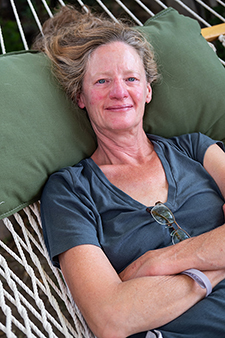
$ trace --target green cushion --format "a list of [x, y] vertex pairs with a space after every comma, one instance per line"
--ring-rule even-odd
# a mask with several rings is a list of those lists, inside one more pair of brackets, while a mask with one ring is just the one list
[[144, 27], [140, 28], [156, 51], [157, 61], [159, 65], [159, 70], [162, 75], [162, 80], [153, 89], [153, 101], [147, 106], [144, 125], [146, 130], [152, 133], [168, 137], [183, 134], [189, 132], [201, 131], [214, 139], [218, 139], [225, 142], [225, 70], [215, 53], [202, 36], [200, 27], [197, 21], [179, 14], [174, 9], [169, 8], [147, 21]]
[[51, 74], [49, 60], [43, 54], [27, 52], [2, 56], [0, 60], [0, 169], [1, 174], [0, 183], [1, 190], [0, 201], [0, 218], [5, 217], [19, 210], [40, 198], [41, 189], [51, 173], [67, 165], [72, 165], [93, 152], [96, 146], [94, 134], [87, 119], [85, 112], [75, 107], [67, 98]]
[[[39, 199], [44, 185], [49, 175], [62, 167], [75, 164], [83, 158], [91, 155], [96, 146], [95, 137], [85, 112], [74, 106], [67, 98], [51, 74], [51, 68], [48, 60], [43, 54], [32, 52], [22, 52], [4, 55], [0, 57], [0, 115], [1, 119], [0, 128], [0, 185], [1, 189], [0, 202], [0, 218], [8, 216]], [[145, 26], [138, 28], [144, 33], [155, 48], [162, 80], [153, 87], [153, 100], [146, 108], [144, 127], [146, 131], [167, 137], [195, 131], [200, 131], [216, 139], [225, 140], [225, 97], [224, 93], [225, 83], [225, 71], [214, 52], [200, 34], [200, 27], [196, 21], [178, 14], [174, 9], [167, 9], [147, 21]]]

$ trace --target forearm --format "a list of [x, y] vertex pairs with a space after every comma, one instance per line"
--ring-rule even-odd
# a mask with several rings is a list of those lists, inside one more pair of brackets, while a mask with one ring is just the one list
[[221, 270], [225, 269], [225, 249], [222, 238], [225, 238], [225, 225], [223, 225], [209, 232], [196, 237], [191, 238], [172, 246], [147, 252], [127, 267], [119, 276], [124, 280], [145, 276], [169, 275], [173, 274], [177, 274], [187, 269], [194, 268], [204, 271], [209, 270]]
[[[131, 305], [132, 312], [129, 314], [127, 313], [126, 323], [128, 323], [128, 319], [132, 317], [132, 324], [129, 328], [133, 330], [129, 334], [145, 330], [148, 330], [159, 327], [172, 321], [192, 307], [199, 301], [204, 298], [206, 294], [206, 290], [201, 288], [198, 284], [189, 277], [183, 279], [181, 275], [176, 275], [174, 276], [164, 276], [140, 278], [130, 280], [133, 290], [136, 281], [137, 291], [132, 293], [131, 300], [134, 295], [133, 308]], [[205, 274], [209, 279], [213, 287], [225, 278], [225, 270], [218, 270], [216, 271], [204, 271]], [[122, 288], [126, 288], [129, 284], [123, 283]], [[122, 314], [118, 317], [123, 320]]]
[[70, 289], [74, 299], [84, 316], [90, 327], [98, 338], [105, 337], [109, 338], [112, 337], [124, 338], [134, 333], [152, 329], [165, 324], [176, 318], [199, 301], [205, 296], [205, 290], [201, 289], [199, 285], [187, 276], [182, 275], [172, 276], [157, 276], [137, 278], [124, 282], [123, 283], [109, 263], [105, 256], [99, 248], [91, 246], [82, 246], [70, 250], [64, 254], [60, 256], [60, 262], [64, 276]]
[[184, 241], [175, 246], [171, 247], [170, 255], [166, 250], [163, 252], [163, 256], [167, 256], [166, 260], [161, 260], [162, 265], [160, 267], [160, 262], [157, 264], [163, 274], [179, 273], [185, 269], [194, 268], [198, 269], [202, 271], [209, 270], [221, 270], [225, 269], [225, 249], [223, 241], [223, 238], [225, 238], [225, 225], [221, 226], [208, 232]]
[[225, 225], [223, 225], [207, 233], [203, 234], [195, 239], [196, 255], [195, 254], [196, 267], [202, 270], [205, 269], [212, 270], [221, 269], [225, 269], [225, 249], [223, 241], [225, 237]]
[[118, 315], [117, 320], [121, 319], [120, 326], [124, 322], [128, 324], [126, 331], [129, 335], [136, 332], [147, 331], [164, 325], [175, 319], [185, 312], [198, 302], [205, 297], [205, 290], [201, 289], [201, 287], [188, 276], [178, 275], [173, 276], [146, 277], [131, 280], [120, 285], [121, 291], [124, 295], [128, 295], [130, 301], [127, 305], [127, 312]]

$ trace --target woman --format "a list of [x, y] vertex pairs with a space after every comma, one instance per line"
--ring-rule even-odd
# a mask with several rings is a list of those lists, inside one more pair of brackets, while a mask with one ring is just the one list
[[[223, 337], [225, 330], [224, 316], [225, 312], [225, 251], [222, 238], [225, 234], [223, 206], [225, 195], [225, 156], [220, 144], [201, 134], [190, 134], [168, 140], [152, 135], [146, 135], [143, 129], [143, 118], [145, 103], [150, 103], [152, 94], [151, 83], [157, 79], [156, 65], [149, 45], [137, 31], [120, 23], [115, 24], [107, 20], [96, 18], [89, 13], [82, 15], [70, 7], [63, 9], [45, 24], [44, 31], [45, 37], [37, 40], [36, 47], [46, 53], [53, 62], [57, 76], [73, 101], [86, 110], [97, 137], [97, 149], [90, 158], [82, 161], [73, 167], [66, 168], [51, 176], [44, 190], [41, 204], [44, 236], [53, 264], [61, 268], [74, 299], [96, 337], [173, 337]], [[154, 220], [159, 214], [152, 212], [153, 218], [149, 213], [157, 201], [161, 201], [171, 209], [180, 225], [191, 237], [172, 246], [171, 238], [176, 236], [170, 230], [175, 224], [173, 220], [167, 229]], [[203, 289], [196, 281], [196, 275], [187, 275], [182, 272], [193, 267], [201, 272], [200, 278], [203, 282]], [[206, 292], [210, 293], [210, 285], [214, 291], [206, 298]]]

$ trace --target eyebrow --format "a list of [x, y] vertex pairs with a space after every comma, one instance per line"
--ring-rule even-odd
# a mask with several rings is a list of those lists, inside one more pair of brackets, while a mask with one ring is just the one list
[[[103, 72], [99, 71], [101, 72], [97, 72], [92, 75], [92, 77], [93, 77], [95, 78], [96, 77], [98, 78], [101, 77], [99, 78], [104, 77], [111, 77], [112, 75], [110, 71], [104, 71], [106, 72], [102, 71]], [[130, 69], [132, 70], [127, 70], [124, 72], [125, 76], [128, 75], [134, 75], [138, 76], [139, 75], [140, 77], [141, 73], [136, 70]]]

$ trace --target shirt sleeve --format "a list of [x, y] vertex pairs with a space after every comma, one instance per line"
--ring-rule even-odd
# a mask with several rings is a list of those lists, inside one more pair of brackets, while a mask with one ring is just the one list
[[174, 145], [179, 147], [186, 155], [195, 160], [203, 164], [204, 158], [205, 153], [209, 146], [216, 143], [219, 146], [224, 150], [224, 146], [222, 142], [214, 140], [207, 136], [201, 133], [192, 133], [190, 134], [186, 134], [178, 137], [174, 137], [170, 139], [176, 144]]
[[50, 257], [54, 266], [59, 267], [58, 255], [75, 246], [85, 244], [92, 244], [100, 247], [97, 236], [96, 227], [98, 216], [98, 214], [92, 201], [76, 174], [72, 176], [69, 170], [65, 169], [51, 175], [44, 189], [41, 200], [41, 214], [44, 238]]

